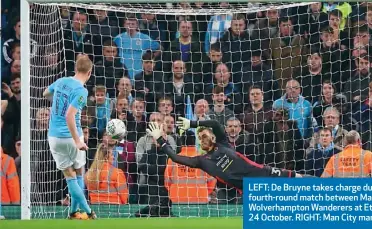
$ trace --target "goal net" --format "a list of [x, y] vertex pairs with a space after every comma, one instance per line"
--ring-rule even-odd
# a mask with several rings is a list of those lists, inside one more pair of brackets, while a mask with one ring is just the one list
[[[368, 60], [369, 42], [362, 35], [370, 37], [366, 14], [358, 13], [364, 6], [360, 4], [328, 7], [319, 3], [278, 3], [252, 4], [248, 3], [110, 4], [62, 4], [33, 4], [31, 8], [31, 38], [36, 42], [37, 50], [31, 62], [31, 108], [32, 112], [31, 149], [31, 206], [32, 218], [65, 218], [69, 209], [68, 191], [62, 173], [57, 170], [48, 148], [47, 135], [50, 102], [42, 98], [43, 89], [59, 78], [74, 75], [74, 65], [80, 53], [88, 55], [94, 63], [93, 73], [86, 85], [89, 92], [88, 107], [81, 112], [85, 140], [88, 145], [86, 173], [92, 165], [107, 163], [107, 171], [101, 169], [99, 174], [90, 173], [86, 182], [85, 193], [92, 207], [100, 217], [131, 217], [146, 214], [146, 206], [161, 206], [160, 210], [151, 208], [152, 213], [169, 214], [169, 205], [174, 216], [185, 217], [242, 216], [242, 198], [238, 192], [217, 181], [202, 171], [181, 166], [169, 161], [145, 133], [148, 121], [164, 122], [169, 142], [178, 153], [193, 156], [203, 154], [195, 135], [196, 130], [180, 131], [173, 125], [179, 116], [195, 120], [216, 119], [225, 127], [229, 142], [236, 150], [255, 162], [320, 176], [325, 166], [316, 161], [329, 158], [328, 153], [317, 156], [319, 152], [333, 152], [342, 148], [344, 133], [354, 128], [361, 132], [365, 148], [369, 146], [370, 132], [361, 108], [368, 97], [368, 81], [354, 74], [368, 75], [370, 70], [357, 67]], [[105, 134], [105, 126], [111, 118], [123, 119], [129, 132], [123, 142], [117, 143]], [[114, 147], [109, 161], [96, 155], [97, 147], [101, 144]], [[320, 140], [319, 133], [326, 125], [329, 129], [334, 141]]]

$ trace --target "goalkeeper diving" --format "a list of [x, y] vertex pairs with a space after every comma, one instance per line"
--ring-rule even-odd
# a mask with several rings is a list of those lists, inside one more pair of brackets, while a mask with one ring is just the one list
[[150, 123], [147, 133], [153, 137], [166, 153], [173, 162], [194, 168], [199, 168], [215, 178], [219, 181], [227, 185], [236, 189], [241, 193], [243, 189], [243, 177], [277, 177], [300, 178], [303, 176], [293, 171], [286, 170], [258, 164], [250, 160], [243, 155], [235, 151], [229, 144], [223, 127], [215, 120], [193, 121], [180, 117], [177, 125], [180, 129], [185, 130], [198, 127], [197, 135], [202, 150], [206, 151], [207, 153], [203, 155], [192, 157], [177, 155], [163, 137], [163, 128], [156, 123]]

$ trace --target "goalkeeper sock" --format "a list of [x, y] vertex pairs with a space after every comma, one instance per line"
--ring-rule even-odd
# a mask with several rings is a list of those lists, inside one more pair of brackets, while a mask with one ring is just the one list
[[[73, 202], [74, 201], [76, 201], [77, 205], [79, 205], [82, 210], [88, 214], [92, 213], [91, 212], [91, 210], [89, 206], [82, 190], [79, 186], [76, 178], [67, 178], [66, 180], [69, 191], [71, 194]], [[71, 209], [72, 212], [76, 211], [78, 209]]]

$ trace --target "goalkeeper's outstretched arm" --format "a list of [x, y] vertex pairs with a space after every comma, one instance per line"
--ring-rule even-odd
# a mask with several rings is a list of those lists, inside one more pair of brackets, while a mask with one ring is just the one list
[[147, 134], [148, 134], [154, 138], [161, 147], [161, 148], [169, 157], [173, 162], [177, 163], [194, 168], [198, 168], [199, 163], [198, 161], [198, 157], [190, 157], [177, 155], [173, 149], [169, 146], [163, 136], [164, 136], [163, 125], [159, 125], [158, 123], [154, 122], [150, 122], [149, 124], [149, 128], [146, 130]]
[[158, 144], [160, 145], [162, 150], [166, 153], [173, 162], [187, 166], [193, 168], [198, 168], [199, 166], [198, 159], [197, 155], [196, 157], [189, 157], [185, 156], [177, 155], [170, 145], [165, 141], [163, 137], [161, 137], [157, 139]]

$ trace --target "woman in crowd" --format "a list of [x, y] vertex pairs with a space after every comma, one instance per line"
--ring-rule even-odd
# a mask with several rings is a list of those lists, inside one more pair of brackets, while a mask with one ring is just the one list
[[112, 148], [108, 147], [104, 144], [99, 144], [94, 160], [91, 166], [86, 175], [85, 180], [89, 194], [90, 200], [92, 204], [102, 203], [109, 204], [126, 204], [128, 199], [128, 191], [126, 179], [124, 174], [121, 170], [114, 167], [113, 162], [114, 158], [112, 154]]

